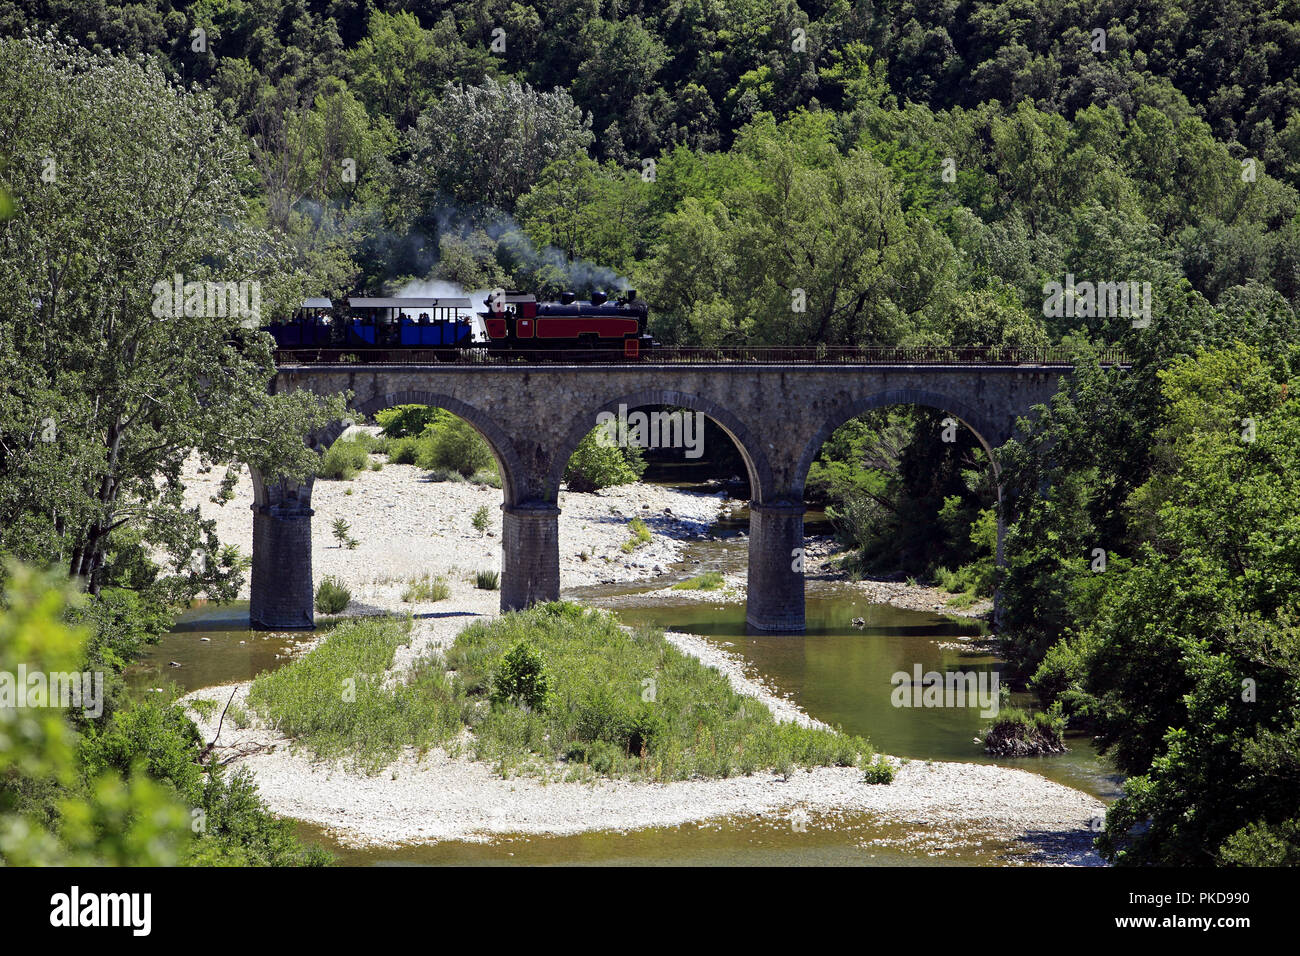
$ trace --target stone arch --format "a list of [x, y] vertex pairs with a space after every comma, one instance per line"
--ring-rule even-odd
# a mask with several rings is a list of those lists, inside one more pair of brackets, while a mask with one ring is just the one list
[[544, 493], [548, 501], [555, 501], [568, 460], [579, 443], [595, 426], [597, 416], [604, 412], [617, 413], [621, 404], [630, 409], [647, 405], [671, 405], [703, 413], [712, 420], [733, 440], [746, 466], [752, 497], [756, 500], [773, 484], [772, 469], [760, 443], [747, 427], [732, 413], [712, 400], [696, 394], [667, 389], [641, 389], [612, 399], [575, 417], [566, 432], [564, 440], [556, 450], [547, 475]]
[[[527, 472], [513, 444], [503, 429], [488, 413], [461, 400], [445, 394], [421, 390], [406, 390], [386, 394], [369, 399], [354, 406], [359, 413], [370, 416], [382, 410], [399, 405], [412, 404], [431, 406], [444, 409], [469, 423], [484, 438], [496, 461], [501, 475], [506, 506], [518, 503], [522, 489], [526, 487]], [[322, 454], [346, 429], [345, 421], [341, 420], [331, 423], [309, 437], [308, 444]]]
[[822, 425], [806, 444], [792, 474], [792, 497], [802, 500], [807, 474], [822, 446], [835, 430], [851, 419], [871, 410], [896, 405], [920, 405], [948, 413], [970, 429], [997, 468], [993, 454], [994, 442], [1001, 443], [999, 431], [996, 426], [964, 402], [943, 394], [920, 389], [890, 389], [859, 398], [838, 407], [824, 421]]

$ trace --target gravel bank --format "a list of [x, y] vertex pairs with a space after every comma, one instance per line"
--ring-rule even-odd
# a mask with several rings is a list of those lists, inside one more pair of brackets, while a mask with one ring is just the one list
[[[382, 607], [399, 600], [406, 579], [428, 572], [470, 581], [477, 569], [501, 569], [501, 490], [462, 482], [429, 482], [423, 470], [411, 465], [385, 464], [381, 471], [364, 472], [351, 481], [316, 481], [313, 492], [313, 576], [316, 583], [329, 574], [345, 579], [359, 601]], [[705, 537], [725, 496], [697, 494], [638, 483], [591, 493], [559, 493], [562, 587], [651, 579], [679, 559], [687, 541]], [[187, 500], [199, 506], [204, 517], [215, 520], [219, 539], [249, 555], [252, 547], [252, 481], [246, 469], [240, 475], [233, 500], [221, 506], [211, 501], [225, 472], [220, 467], [203, 474], [193, 462], [186, 470]], [[651, 533], [651, 541], [625, 554], [621, 546], [632, 536], [627, 524], [634, 516], [643, 519]], [[341, 548], [330, 532], [336, 518], [349, 522], [356, 549]], [[474, 512], [486, 505], [490, 520], [483, 534], [473, 528]], [[248, 599], [247, 581], [240, 596]]]

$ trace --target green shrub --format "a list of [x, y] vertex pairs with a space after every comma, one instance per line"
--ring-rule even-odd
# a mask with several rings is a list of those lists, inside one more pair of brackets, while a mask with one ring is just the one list
[[472, 518], [472, 526], [481, 534], [487, 530], [490, 522], [490, 512], [487, 506], [480, 506], [475, 512]]
[[443, 409], [416, 405], [403, 405], [379, 412], [376, 416], [387, 439], [386, 447], [390, 462], [400, 464], [414, 464], [430, 472], [431, 480], [457, 480], [473, 477], [476, 482], [500, 487], [500, 481], [491, 449], [479, 433], [468, 423]]
[[984, 743], [986, 752], [1003, 756], [1019, 756], [1048, 754], [1065, 752], [1064, 734], [1065, 722], [1058, 703], [1049, 710], [1032, 713], [1013, 708], [1003, 710], [985, 733]]
[[367, 469], [370, 463], [369, 454], [366, 442], [349, 437], [336, 440], [325, 453], [322, 459], [318, 477], [329, 480], [351, 480], [359, 472]]
[[381, 433], [386, 437], [392, 439], [412, 438], [420, 435], [429, 424], [433, 422], [439, 411], [436, 407], [412, 404], [391, 407], [376, 413], [375, 418], [381, 429]]
[[324, 614], [337, 614], [346, 609], [351, 599], [351, 591], [333, 576], [327, 576], [321, 582], [316, 592], [315, 599], [315, 607], [318, 612]]
[[476, 573], [475, 585], [477, 589], [488, 590], [496, 590], [499, 586], [499, 572], [495, 570], [481, 570]]
[[433, 576], [427, 573], [420, 577], [410, 579], [407, 583], [402, 596], [402, 601], [408, 603], [417, 602], [430, 603], [444, 600], [450, 596], [450, 588], [446, 579], [441, 576]]
[[479, 433], [469, 423], [439, 409], [437, 415], [421, 434], [416, 463], [419, 467], [431, 470], [442, 469], [456, 472], [466, 478], [480, 471], [494, 470], [495, 461], [489, 446]]
[[632, 775], [660, 781], [719, 776], [792, 766], [864, 766], [872, 752], [865, 740], [836, 732], [777, 722], [764, 704], [736, 692], [725, 676], [670, 645], [660, 632], [644, 628], [628, 633], [611, 614], [555, 602], [465, 627], [445, 654], [429, 651], [400, 680], [385, 679], [397, 648], [409, 642], [409, 623], [386, 618], [356, 619], [342, 623], [312, 652], [278, 670], [258, 676], [249, 695], [249, 706], [266, 721], [320, 756], [348, 755], [363, 769], [375, 771], [392, 762], [407, 745], [423, 749], [449, 740], [466, 728], [472, 731], [472, 753], [504, 773], [565, 760], [603, 775]]
[[526, 712], [499, 702], [474, 725], [476, 755], [501, 767], [527, 766], [529, 761], [564, 759], [603, 775], [630, 774], [656, 780], [687, 779], [697, 775], [715, 777], [782, 766], [858, 765], [871, 748], [860, 738], [776, 721], [762, 703], [736, 693], [725, 676], [669, 645], [660, 632], [647, 629], [625, 632], [612, 615], [559, 602], [470, 624], [446, 653], [469, 700], [493, 696], [502, 658], [523, 642], [544, 662], [553, 703], [542, 712]]
[[1088, 709], [1091, 699], [1082, 689], [1085, 671], [1084, 654], [1084, 643], [1082, 639], [1063, 639], [1049, 647], [1030, 682], [1030, 689], [1034, 691], [1043, 707], [1050, 708], [1059, 700], [1062, 704], [1064, 713], [1072, 719]]
[[586, 492], [637, 481], [645, 471], [646, 465], [641, 448], [634, 445], [623, 447], [606, 443], [600, 436], [607, 433], [604, 426], [597, 426], [582, 439], [570, 458], [563, 477], [569, 491]]
[[892, 763], [877, 753], [870, 761], [864, 760], [862, 765], [864, 772], [864, 782], [875, 785], [884, 785], [892, 783], [896, 773], [896, 769]]
[[621, 550], [625, 553], [630, 553], [638, 547], [651, 541], [651, 533], [643, 520], [638, 517], [634, 517], [629, 522], [628, 526], [633, 535], [621, 545]]
[[416, 464], [419, 448], [419, 439], [415, 437], [404, 437], [389, 440], [386, 447], [390, 463], [401, 464]]
[[346, 437], [352, 443], [364, 448], [369, 453], [383, 453], [388, 443], [382, 438], [364, 430], [356, 430]]
[[116, 713], [106, 729], [98, 733], [92, 724], [81, 746], [82, 763], [92, 778], [111, 768], [124, 776], [136, 765], [142, 767], [152, 779], [169, 782], [186, 801], [198, 801], [202, 788], [203, 777], [202, 768], [194, 758], [201, 741], [197, 728], [179, 707], [147, 700]]
[[349, 541], [350, 524], [344, 518], [340, 517], [334, 520], [332, 524], [332, 534], [338, 542], [338, 547], [342, 547]]
[[502, 658], [491, 677], [491, 699], [496, 704], [515, 703], [536, 711], [543, 711], [549, 702], [550, 692], [550, 681], [541, 655], [524, 639], [514, 645]]

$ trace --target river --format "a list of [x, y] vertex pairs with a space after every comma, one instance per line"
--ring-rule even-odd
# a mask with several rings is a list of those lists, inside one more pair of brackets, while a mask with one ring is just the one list
[[[607, 585], [567, 590], [565, 596], [611, 609], [624, 621], [698, 634], [743, 658], [754, 675], [819, 719], [870, 739], [877, 750], [911, 759], [993, 763], [1025, 769], [1109, 801], [1117, 794], [1120, 779], [1096, 753], [1087, 737], [1071, 736], [1068, 754], [1037, 758], [1002, 759], [986, 756], [976, 739], [987, 721], [976, 708], [896, 708], [890, 703], [891, 677], [897, 671], [997, 670], [998, 658], [963, 647], [959, 638], [980, 634], [980, 623], [868, 603], [850, 584], [832, 581], [809, 581], [806, 632], [798, 635], [747, 635], [742, 604], [710, 600], [646, 598], [647, 585]], [[482, 843], [455, 841], [396, 849], [344, 847], [321, 829], [300, 823], [302, 837], [330, 849], [344, 864], [497, 864], [906, 865], [999, 864], [1032, 859], [1033, 846], [1005, 842], [954, 848], [947, 839], [913, 828], [906, 830], [865, 816], [813, 817], [802, 826], [777, 818], [730, 818], [683, 826], [556, 837], [519, 836]], [[283, 663], [294, 646], [310, 636], [249, 631], [246, 602], [220, 607], [197, 607], [181, 617], [174, 630], [127, 671], [128, 682], [139, 693], [171, 683], [182, 692], [247, 679]], [[679, 580], [706, 570], [743, 569], [747, 550], [740, 532], [745, 516], [738, 514], [714, 528], [714, 540], [692, 542], [672, 573]], [[1032, 706], [1028, 695], [1014, 695], [1017, 706]]]

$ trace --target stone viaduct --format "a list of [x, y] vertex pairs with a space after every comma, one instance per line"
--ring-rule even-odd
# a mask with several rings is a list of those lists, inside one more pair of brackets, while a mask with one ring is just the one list
[[[322, 395], [351, 392], [351, 407], [367, 415], [398, 404], [416, 403], [442, 407], [471, 423], [493, 448], [503, 481], [501, 609], [511, 611], [560, 596], [558, 492], [566, 462], [581, 438], [597, 425], [597, 413], [652, 404], [668, 404], [702, 412], [729, 433], [747, 464], [752, 497], [749, 539], [747, 621], [753, 629], [797, 631], [804, 627], [804, 580], [792, 553], [803, 545], [804, 482], [819, 448], [837, 427], [867, 410], [903, 403], [942, 410], [969, 427], [987, 451], [1011, 437], [1016, 418], [1051, 397], [1068, 365], [818, 365], [656, 364], [648, 362], [622, 365], [302, 365], [281, 367], [271, 388], [278, 392], [303, 389]], [[254, 626], [277, 628], [312, 627], [311, 483], [292, 483], [254, 474], [255, 500], [250, 614]], [[322, 452], [345, 428], [342, 421], [307, 439]]]

